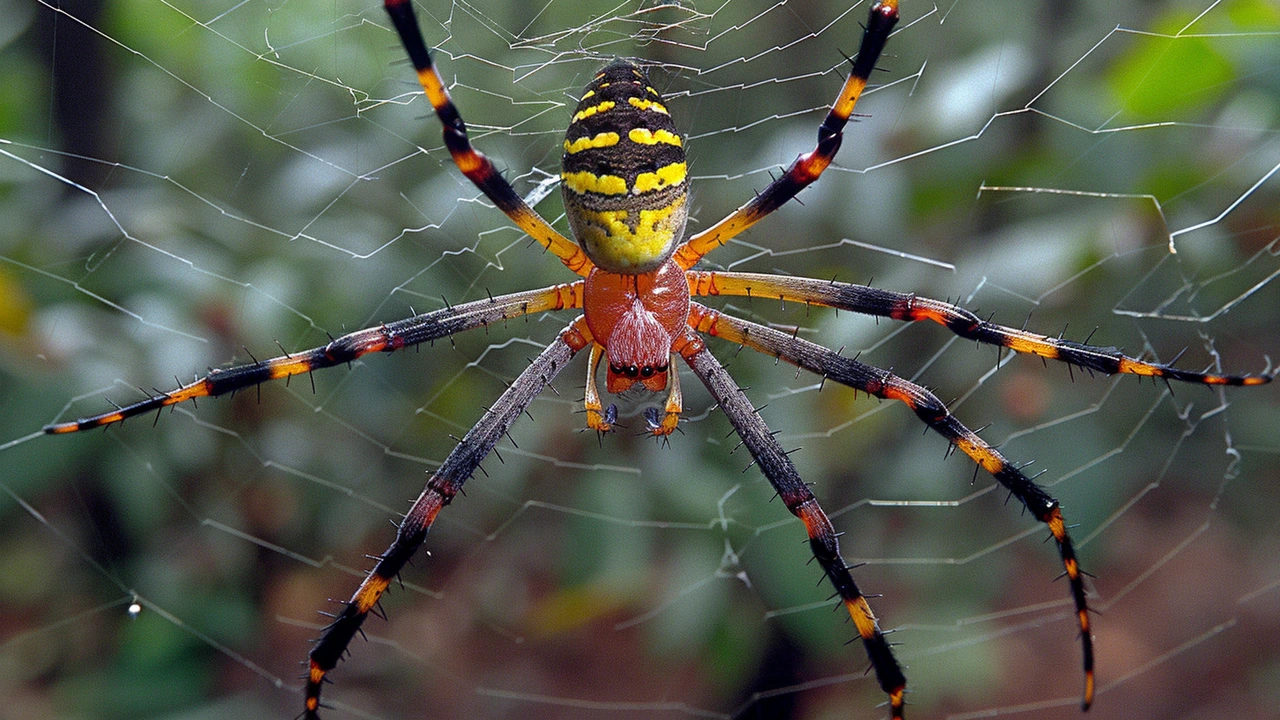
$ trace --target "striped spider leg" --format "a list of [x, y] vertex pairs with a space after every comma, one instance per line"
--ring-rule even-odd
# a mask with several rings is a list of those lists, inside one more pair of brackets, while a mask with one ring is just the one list
[[[1049, 529], [1058, 547], [1076, 611], [1082, 646], [1084, 681], [1081, 706], [1086, 711], [1093, 702], [1095, 688], [1093, 647], [1088, 606], [1081, 569], [1059, 503], [999, 452], [956, 419], [935, 395], [918, 385], [886, 371], [843, 356], [816, 343], [692, 303], [690, 326], [700, 331], [786, 361], [847, 386], [879, 398], [902, 401], [924, 422], [989, 473]], [[935, 319], [959, 335], [1109, 373], [1124, 372], [1215, 385], [1255, 385], [1270, 382], [1272, 375], [1214, 375], [1191, 372], [1129, 358], [1117, 350], [1054, 339], [986, 322], [954, 306], [909, 295], [826, 281], [731, 273], [697, 273], [706, 283], [695, 288], [695, 294], [749, 295], [748, 289], [766, 290], [761, 294], [907, 320]]]
[[866, 315], [911, 322], [928, 320], [940, 324], [958, 336], [981, 343], [1005, 347], [1019, 353], [1031, 354], [1106, 374], [1131, 374], [1204, 385], [1249, 386], [1267, 384], [1273, 377], [1270, 367], [1258, 374], [1221, 374], [1186, 370], [1127, 356], [1117, 348], [1092, 345], [1043, 335], [990, 322], [955, 304], [905, 293], [834, 281], [753, 273], [692, 271], [688, 273], [694, 296], [745, 296], [824, 306]]
[[[713, 397], [788, 510], [802, 521], [808, 534], [811, 550], [855, 624], [881, 689], [888, 695], [892, 718], [902, 718], [904, 713], [906, 678], [866, 598], [860, 591], [840, 553], [838, 537], [828, 517], [784, 450], [745, 394], [697, 335], [690, 329], [679, 352]], [[697, 326], [709, 311], [696, 303], [690, 319], [691, 328]]]
[[434, 66], [409, 0], [385, 0], [385, 8], [415, 69], [419, 82], [442, 125], [444, 143], [458, 169], [527, 234], [564, 263], [570, 270], [583, 277], [589, 274], [593, 265], [577, 244], [557, 231], [521, 198], [485, 155], [471, 146], [464, 121], [449, 95], [443, 80]]
[[398, 527], [395, 540], [377, 559], [376, 564], [344, 607], [332, 620], [310, 652], [306, 683], [304, 718], [319, 718], [320, 694], [328, 674], [345, 654], [351, 641], [393, 580], [422, 545], [440, 510], [451, 502], [467, 480], [538, 394], [549, 384], [578, 351], [590, 344], [591, 337], [583, 318], [579, 317], [536, 357], [467, 433], [432, 475]]
[[111, 411], [67, 422], [49, 424], [42, 429], [47, 434], [66, 434], [119, 423], [129, 418], [198, 398], [220, 396], [275, 380], [349, 363], [369, 353], [392, 352], [521, 316], [554, 310], [579, 308], [582, 304], [582, 281], [450, 306], [403, 320], [379, 325], [343, 335], [320, 347], [228, 368], [211, 370], [208, 374], [168, 392], [161, 392]]
[[[582, 307], [583, 281], [465, 303], [343, 335], [323, 347], [211, 372], [189, 384], [98, 415], [44, 427], [45, 434], [63, 434], [116, 424], [132, 417], [198, 398], [219, 396], [274, 380], [348, 363], [372, 352], [391, 352], [525, 315]], [[380, 556], [378, 563], [312, 649], [306, 687], [306, 716], [318, 718], [319, 694], [327, 672], [335, 666], [356, 632], [400, 568], [421, 545], [436, 513], [449, 501], [518, 416], [576, 352], [590, 343], [590, 332], [580, 318], [537, 357], [447, 458], [402, 522], [394, 543]]]
[[843, 129], [847, 124], [891, 33], [899, 18], [897, 0], [882, 0], [872, 5], [858, 53], [852, 60], [850, 73], [831, 108], [818, 129], [818, 141], [814, 150], [797, 158], [782, 174], [737, 210], [703, 231], [692, 236], [676, 250], [673, 258], [682, 269], [689, 270], [708, 254], [779, 208], [820, 177], [834, 159], [843, 141]]

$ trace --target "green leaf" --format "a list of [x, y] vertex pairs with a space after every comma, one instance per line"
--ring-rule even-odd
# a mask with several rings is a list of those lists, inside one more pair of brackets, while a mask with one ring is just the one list
[[1211, 105], [1219, 99], [1237, 75], [1232, 63], [1214, 47], [1209, 38], [1179, 35], [1193, 18], [1185, 13], [1170, 13], [1156, 22], [1150, 31], [1155, 34], [1138, 37], [1128, 50], [1116, 60], [1109, 74], [1108, 83], [1122, 109], [1126, 121], [1139, 121], [1187, 119], [1192, 111]]

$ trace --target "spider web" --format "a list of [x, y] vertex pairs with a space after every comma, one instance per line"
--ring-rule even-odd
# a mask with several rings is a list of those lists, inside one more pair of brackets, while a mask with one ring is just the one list
[[[313, 347], [342, 332], [461, 301], [567, 280], [567, 274], [490, 207], [452, 166], [377, 2], [120, 2], [81, 5], [7, 2], [0, 31], [0, 322], [3, 353], [0, 692], [12, 717], [293, 717], [301, 705], [299, 671], [326, 597], [346, 598], [429, 473], [487, 405], [569, 318], [543, 315], [219, 400], [84, 436], [41, 437], [43, 423], [96, 412], [207, 368]], [[1280, 354], [1280, 50], [1280, 11], [1264, 1], [910, 4], [834, 167], [799, 199], [708, 259], [713, 267], [823, 277], [953, 299], [999, 322], [1098, 343], [1185, 366], [1255, 373]], [[666, 448], [626, 430], [598, 442], [580, 428], [581, 359], [544, 394], [441, 520], [412, 568], [334, 676], [329, 717], [546, 717], [883, 717], [881, 695], [809, 558], [802, 529], [783, 509], [690, 376], [684, 430]], [[1224, 391], [1097, 377], [959, 342], [944, 331], [737, 297], [715, 304], [831, 346], [931, 387], [964, 421], [1032, 471], [1062, 500], [1093, 582], [1100, 693], [1090, 717], [1264, 717], [1280, 700], [1280, 528], [1280, 400], [1274, 387]], [[908, 667], [913, 717], [1078, 717], [1079, 653], [1071, 610], [1045, 532], [908, 413], [714, 341], [712, 348], [751, 395], [844, 535], [843, 549]], [[563, 229], [556, 179], [566, 110], [604, 58], [642, 55], [690, 142], [694, 229], [729, 213], [812, 141], [859, 36], [865, 4], [713, 2], [419, 2], [420, 20], [477, 145]], [[628, 403], [623, 422], [642, 427], [641, 405]]]

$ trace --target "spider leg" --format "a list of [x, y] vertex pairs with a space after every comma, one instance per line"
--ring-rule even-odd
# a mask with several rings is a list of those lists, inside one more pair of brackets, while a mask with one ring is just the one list
[[211, 370], [209, 374], [167, 393], [160, 393], [135, 403], [104, 413], [74, 421], [47, 425], [42, 430], [47, 434], [60, 434], [80, 431], [120, 422], [128, 418], [196, 398], [218, 396], [273, 380], [347, 363], [371, 352], [391, 352], [474, 328], [525, 315], [554, 310], [582, 307], [582, 281], [464, 303], [419, 315], [414, 317], [353, 332], [338, 338], [321, 347], [229, 368]]
[[593, 265], [578, 245], [555, 230], [523, 200], [497, 170], [489, 159], [471, 146], [464, 121], [449, 95], [443, 80], [433, 65], [431, 55], [425, 44], [410, 0], [385, 0], [385, 8], [417, 73], [418, 79], [443, 126], [444, 143], [457, 167], [522, 230], [557, 257], [572, 271], [585, 278]]
[[695, 329], [782, 359], [850, 387], [880, 398], [901, 401], [911, 408], [920, 419], [976, 462], [1014, 495], [1039, 520], [1047, 525], [1057, 544], [1076, 611], [1082, 642], [1084, 678], [1082, 709], [1088, 709], [1094, 696], [1094, 660], [1088, 607], [1081, 570], [1058, 501], [953, 416], [942, 402], [926, 389], [889, 372], [840, 355], [815, 343], [751, 322], [719, 313], [698, 303], [693, 303], [690, 324]]
[[422, 544], [439, 511], [448, 505], [477, 467], [534, 399], [580, 349], [590, 343], [590, 334], [580, 317], [539, 354], [505, 391], [434, 472], [400, 524], [394, 540], [341, 611], [325, 629], [310, 653], [305, 693], [305, 718], [312, 720], [319, 717], [320, 697], [325, 677], [342, 657], [363, 622], [401, 569]]
[[786, 171], [747, 203], [709, 228], [694, 235], [678, 248], [673, 257], [679, 266], [688, 271], [703, 257], [783, 205], [820, 176], [833, 160], [842, 142], [842, 133], [898, 18], [896, 0], [882, 0], [872, 6], [857, 55], [853, 61], [850, 73], [831, 109], [818, 130], [818, 141], [814, 150], [797, 158]]
[[989, 322], [952, 303], [859, 285], [807, 278], [748, 273], [690, 271], [688, 275], [694, 296], [733, 295], [808, 303], [911, 322], [929, 320], [942, 325], [958, 336], [982, 343], [1005, 347], [1019, 353], [1031, 354], [1108, 374], [1122, 373], [1163, 378], [1197, 384], [1244, 386], [1266, 384], [1274, 375], [1268, 371], [1258, 374], [1219, 374], [1191, 371], [1129, 357], [1114, 347], [1098, 346], [1047, 336]]
[[650, 408], [646, 415], [646, 420], [649, 432], [656, 437], [665, 437], [673, 433], [678, 428], [679, 416], [682, 411], [682, 394], [679, 382], [679, 373], [672, 364], [668, 376], [668, 394], [661, 419], [659, 419], [656, 409]]
[[604, 412], [596, 379], [598, 367], [604, 355], [604, 347], [594, 342], [591, 347], [587, 368], [587, 376], [585, 389], [584, 408], [586, 412], [588, 429], [603, 433], [613, 432], [614, 426], [610, 417], [615, 415], [612, 406], [609, 413]]
[[801, 478], [788, 456], [743, 392], [698, 336], [690, 330], [675, 348], [708, 389], [789, 511], [802, 520], [809, 535], [811, 549], [824, 572], [835, 588], [855, 624], [882, 690], [888, 694], [893, 718], [902, 718], [906, 679], [865, 597], [860, 591], [841, 555], [836, 532], [808, 486]]

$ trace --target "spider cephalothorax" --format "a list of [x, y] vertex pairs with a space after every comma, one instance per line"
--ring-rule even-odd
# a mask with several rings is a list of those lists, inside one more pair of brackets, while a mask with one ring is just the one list
[[524, 315], [570, 309], [583, 310], [518, 376], [436, 469], [400, 524], [394, 540], [311, 649], [305, 686], [305, 717], [318, 718], [322, 687], [386, 589], [423, 542], [437, 517], [516, 420], [577, 352], [589, 348], [585, 403], [588, 428], [611, 431], [615, 413], [602, 407], [595, 380], [598, 364], [607, 357], [607, 391], [619, 394], [638, 384], [651, 391], [669, 390], [664, 416], [649, 416], [649, 430], [660, 437], [676, 430], [682, 403], [673, 360], [682, 360], [709, 391], [788, 510], [802, 522], [815, 558], [849, 615], [895, 718], [903, 717], [906, 678], [840, 551], [837, 532], [767, 425], [708, 348], [702, 337], [717, 337], [787, 361], [854, 390], [904, 403], [925, 423], [985, 470], [1047, 528], [1056, 543], [1080, 630], [1085, 681], [1083, 707], [1093, 702], [1093, 657], [1089, 607], [1071, 536], [1057, 501], [993, 447], [961, 423], [935, 395], [915, 383], [790, 334], [711, 309], [690, 298], [722, 295], [772, 298], [911, 322], [934, 321], [961, 337], [1105, 373], [1127, 373], [1202, 384], [1261, 385], [1272, 375], [1229, 375], [1188, 371], [1125, 356], [1115, 348], [1086, 345], [995, 324], [953, 304], [861, 285], [778, 275], [693, 270], [702, 258], [796, 196], [832, 163], [847, 123], [898, 17], [896, 0], [880, 0], [871, 9], [859, 50], [840, 92], [818, 131], [817, 144], [742, 207], [688, 239], [682, 238], [687, 212], [688, 183], [683, 140], [660, 96], [637, 65], [621, 60], [605, 67], [586, 88], [566, 133], [562, 179], [567, 217], [578, 244], [561, 234], [528, 206], [485, 156], [471, 147], [465, 125], [431, 60], [408, 0], [385, 0], [386, 8], [414, 66], [426, 96], [443, 125], [444, 143], [459, 170], [519, 227], [582, 279], [570, 283], [476, 300], [350, 333], [318, 348], [217, 371], [184, 386], [99, 415], [45, 427], [52, 434], [81, 431], [196, 398], [224, 394], [272, 380], [343, 364], [372, 352], [390, 352]]
[[636, 275], [610, 273], [597, 268], [587, 278], [584, 287], [584, 311], [591, 334], [604, 346], [607, 363], [606, 390], [614, 394], [622, 393], [638, 382], [654, 393], [667, 388], [668, 363], [673, 342], [682, 335], [688, 320], [690, 305], [689, 287], [684, 272], [669, 259], [652, 272]]

